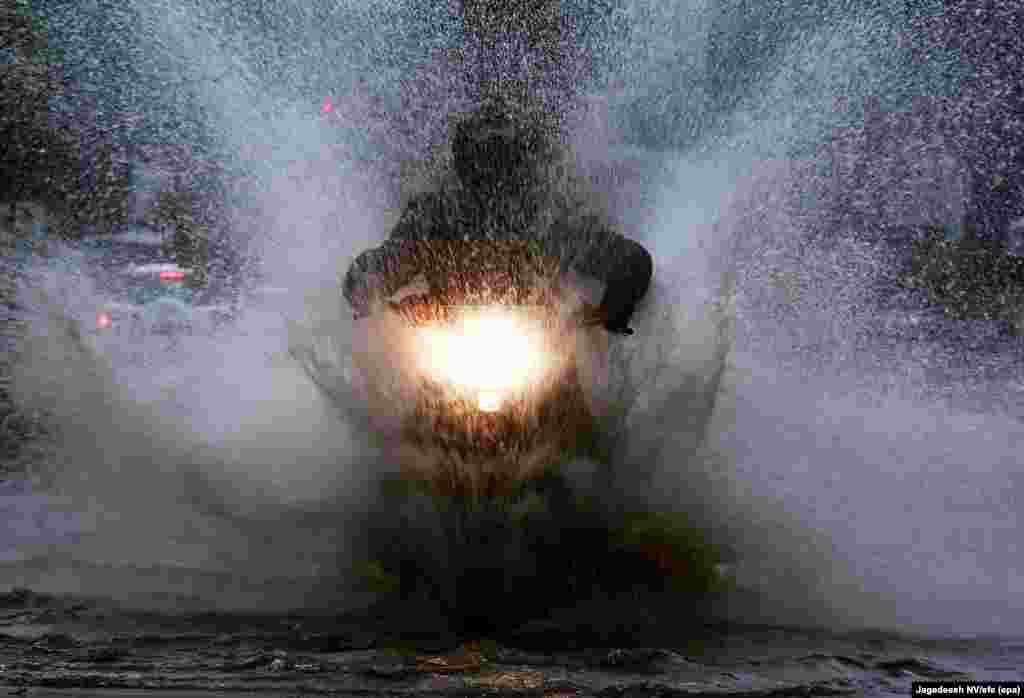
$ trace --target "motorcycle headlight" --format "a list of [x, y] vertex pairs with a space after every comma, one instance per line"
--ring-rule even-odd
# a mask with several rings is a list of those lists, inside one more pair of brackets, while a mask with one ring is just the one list
[[513, 394], [527, 389], [542, 376], [547, 364], [543, 339], [538, 331], [509, 311], [494, 310], [469, 314], [450, 326], [419, 328], [419, 351], [424, 372], [434, 380], [452, 385], [460, 391], [472, 394], [479, 409], [486, 412], [497, 412]]

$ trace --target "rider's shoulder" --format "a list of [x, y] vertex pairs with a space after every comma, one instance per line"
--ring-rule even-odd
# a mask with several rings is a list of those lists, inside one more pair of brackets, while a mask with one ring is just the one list
[[568, 206], [563, 208], [555, 218], [551, 227], [562, 234], [575, 238], [604, 239], [618, 236], [619, 234], [611, 223], [599, 214], [582, 206]]
[[405, 203], [397, 222], [391, 232], [390, 237], [396, 239], [408, 238], [413, 239], [420, 237], [423, 231], [431, 227], [435, 222], [442, 207], [442, 203], [439, 193], [435, 191], [429, 191], [416, 194]]
[[443, 192], [438, 190], [428, 190], [417, 194], [409, 198], [404, 208], [404, 215], [421, 215], [438, 207], [444, 196]]

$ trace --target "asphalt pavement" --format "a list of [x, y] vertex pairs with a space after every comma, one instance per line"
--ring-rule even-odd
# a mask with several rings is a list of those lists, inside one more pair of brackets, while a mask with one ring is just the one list
[[1024, 641], [989, 638], [934, 639], [868, 631], [839, 633], [822, 629], [690, 623], [659, 627], [657, 622], [616, 634], [600, 634], [592, 606], [584, 614], [565, 611], [486, 638], [459, 637], [431, 609], [407, 603], [389, 608], [386, 603], [336, 616], [145, 613], [98, 601], [16, 591], [0, 596], [0, 695], [58, 696], [229, 695], [291, 696], [302, 695], [422, 695], [575, 697], [721, 695], [738, 696], [909, 695], [912, 680], [1024, 680]]

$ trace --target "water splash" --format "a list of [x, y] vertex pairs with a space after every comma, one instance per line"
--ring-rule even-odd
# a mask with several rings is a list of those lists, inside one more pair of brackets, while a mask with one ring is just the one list
[[[757, 591], [753, 605], [732, 601], [723, 611], [740, 619], [863, 624], [955, 632], [1011, 632], [1024, 590], [1015, 556], [1021, 483], [1013, 468], [1020, 429], [1013, 416], [963, 412], [966, 383], [944, 374], [936, 345], [910, 342], [894, 351], [879, 327], [878, 285], [891, 272], [884, 251], [849, 231], [821, 242], [815, 205], [798, 196], [820, 183], [798, 163], [852, 118], [832, 110], [837, 98], [929, 92], [935, 76], [900, 62], [895, 18], [848, 3], [806, 18], [785, 2], [763, 53], [754, 52], [730, 2], [618, 4], [607, 22], [630, 30], [605, 36], [591, 63], [617, 69], [581, 71], [591, 82], [617, 85], [562, 105], [569, 140], [605, 214], [650, 246], [658, 263], [652, 296], [636, 322], [637, 337], [617, 345], [609, 360], [623, 372], [602, 388], [612, 392], [627, 380], [640, 388], [629, 422], [634, 446], [622, 462], [649, 472], [656, 485], [650, 505], [688, 512], [736, 549], [739, 580]], [[383, 239], [398, 203], [432, 174], [410, 163], [443, 161], [448, 127], [468, 105], [463, 71], [448, 51], [459, 39], [450, 9], [298, 3], [248, 24], [214, 2], [168, 7], [139, 1], [140, 44], [162, 52], [176, 75], [191, 79], [212, 131], [226, 147], [264, 146], [265, 155], [247, 166], [267, 184], [237, 216], [260, 247], [271, 279], [291, 291], [282, 308], [251, 311], [224, 336], [195, 339], [137, 369], [121, 359], [137, 347], [90, 347], [76, 328], [93, 293], [86, 281], [51, 275], [36, 300], [17, 386], [23, 402], [52, 412], [61, 436], [45, 474], [85, 523], [79, 539], [51, 546], [38, 564], [6, 568], [5, 576], [32, 586], [130, 596], [169, 592], [223, 606], [332, 606], [358, 602], [341, 575], [362, 533], [355, 525], [374, 473], [387, 468], [375, 446], [312, 386], [288, 350], [316, 362], [319, 375], [344, 380], [352, 337], [336, 277], [353, 254]], [[737, 277], [735, 344], [708, 442], [673, 423], [676, 390], [714, 366], [716, 339], [712, 308], [724, 270]], [[723, 87], [720, 78], [734, 68], [743, 79]]]

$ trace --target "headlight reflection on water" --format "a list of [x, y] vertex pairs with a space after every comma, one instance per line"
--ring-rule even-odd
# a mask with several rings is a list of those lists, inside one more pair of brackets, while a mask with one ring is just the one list
[[523, 322], [508, 313], [487, 312], [467, 316], [454, 326], [422, 328], [419, 334], [424, 371], [434, 380], [450, 384], [459, 390], [474, 393], [479, 409], [486, 412], [498, 411], [511, 394], [526, 389], [540, 378], [547, 364], [541, 337]]

